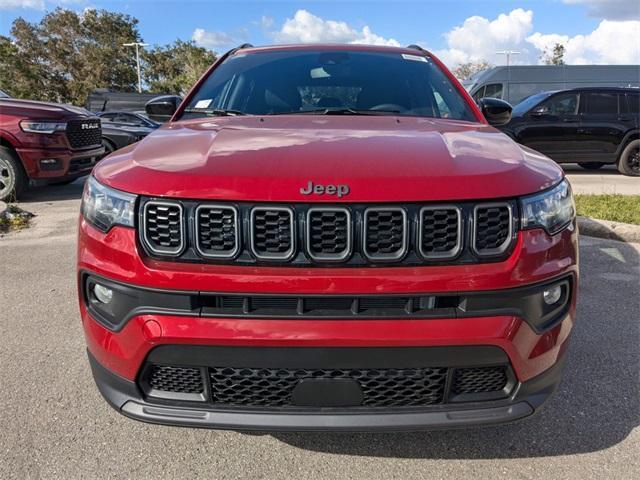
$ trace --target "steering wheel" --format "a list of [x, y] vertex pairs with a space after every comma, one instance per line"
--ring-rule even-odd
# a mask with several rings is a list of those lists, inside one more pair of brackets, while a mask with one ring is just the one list
[[384, 104], [379, 104], [369, 108], [369, 110], [376, 111], [396, 111], [401, 112], [406, 110], [406, 108], [398, 104], [388, 103], [382, 103]]

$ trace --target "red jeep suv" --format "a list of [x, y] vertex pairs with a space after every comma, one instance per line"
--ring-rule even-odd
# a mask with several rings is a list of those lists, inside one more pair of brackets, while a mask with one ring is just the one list
[[438, 59], [418, 47], [398, 48], [345, 45], [309, 45], [256, 48], [245, 45], [220, 57], [179, 106], [175, 98], [164, 97], [147, 104], [150, 115], [172, 114], [172, 120], [140, 142], [116, 152], [99, 163], [86, 185], [79, 228], [78, 273], [80, 308], [93, 375], [106, 401], [126, 416], [154, 423], [236, 429], [273, 430], [392, 430], [438, 428], [513, 421], [533, 414], [558, 386], [574, 317], [578, 276], [577, 233], [571, 189], [556, 163], [518, 144], [489, 125], [507, 123], [512, 108], [500, 100], [482, 99], [479, 109]]

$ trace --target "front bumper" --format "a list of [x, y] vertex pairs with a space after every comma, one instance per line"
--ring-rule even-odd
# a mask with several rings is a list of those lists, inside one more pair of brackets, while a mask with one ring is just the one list
[[[30, 179], [43, 182], [49, 179], [69, 179], [82, 176], [89, 174], [97, 162], [101, 159], [104, 154], [104, 147], [85, 150], [47, 149], [21, 148], [18, 151], [26, 172]], [[42, 163], [43, 160], [52, 160], [56, 162], [48, 166]]]
[[89, 353], [89, 360], [96, 383], [101, 393], [110, 405], [125, 416], [138, 420], [157, 424], [237, 430], [272, 431], [398, 431], [439, 429], [507, 423], [525, 418], [538, 411], [551, 396], [560, 382], [564, 365], [564, 356], [548, 370], [534, 378], [517, 385], [508, 399], [496, 402], [483, 402], [449, 405], [445, 408], [426, 408], [373, 410], [361, 409], [357, 410], [336, 408], [311, 411], [297, 410], [287, 411], [214, 409], [206, 406], [165, 405], [148, 401], [136, 383], [117, 376], [105, 368]]
[[[166, 291], [198, 297], [222, 293], [226, 295], [430, 295], [434, 292], [456, 296], [471, 294], [488, 295], [529, 288], [570, 277], [577, 287], [577, 231], [573, 226], [552, 237], [539, 229], [520, 232], [516, 247], [507, 261], [477, 265], [365, 268], [321, 268], [243, 267], [164, 262], [146, 258], [138, 245], [134, 229], [115, 227], [106, 236], [81, 219], [78, 249], [78, 272], [81, 315], [96, 381], [105, 398], [122, 413], [133, 418], [158, 423], [237, 429], [273, 430], [326, 429], [344, 430], [445, 428], [462, 425], [501, 423], [525, 417], [536, 411], [557, 385], [575, 316], [575, 287], [565, 313], [551, 324], [535, 329], [522, 311], [509, 307], [499, 311], [477, 310], [463, 314], [409, 318], [245, 318], [224, 314], [203, 315], [201, 309], [188, 313], [181, 308], [128, 309], [125, 321], [115, 327], [96, 317], [87, 307], [84, 281], [87, 275], [165, 295]], [[505, 397], [488, 401], [372, 410], [352, 409], [322, 409], [279, 412], [266, 409], [219, 409], [209, 401], [199, 405], [151, 398], [141, 386], [141, 374], [155, 350], [171, 345], [244, 348], [315, 348], [438, 347], [453, 350], [458, 347], [490, 346], [502, 352], [514, 377], [514, 386]]]

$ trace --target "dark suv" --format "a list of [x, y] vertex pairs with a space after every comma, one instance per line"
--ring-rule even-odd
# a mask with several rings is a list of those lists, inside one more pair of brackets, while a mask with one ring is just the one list
[[501, 129], [518, 142], [534, 149], [550, 157], [559, 163], [578, 163], [583, 167], [589, 169], [597, 169], [606, 164], [617, 164], [619, 171], [625, 175], [640, 176], [640, 90], [630, 88], [584, 88], [561, 91], [539, 93], [524, 100], [514, 107], [512, 120]]

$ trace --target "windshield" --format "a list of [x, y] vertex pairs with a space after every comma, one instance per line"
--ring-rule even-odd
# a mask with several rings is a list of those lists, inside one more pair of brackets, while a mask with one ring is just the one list
[[519, 103], [513, 108], [512, 115], [515, 116], [521, 116], [528, 112], [532, 108], [545, 99], [552, 93], [549, 92], [545, 92], [530, 96], [526, 98]]
[[292, 50], [288, 51], [272, 51], [233, 55], [222, 63], [204, 82], [186, 106], [182, 119], [206, 115], [239, 114], [267, 115], [280, 114], [355, 114], [417, 116], [477, 121], [470, 107], [445, 74], [429, 58], [417, 53], [413, 55], [391, 52], [377, 52]]

